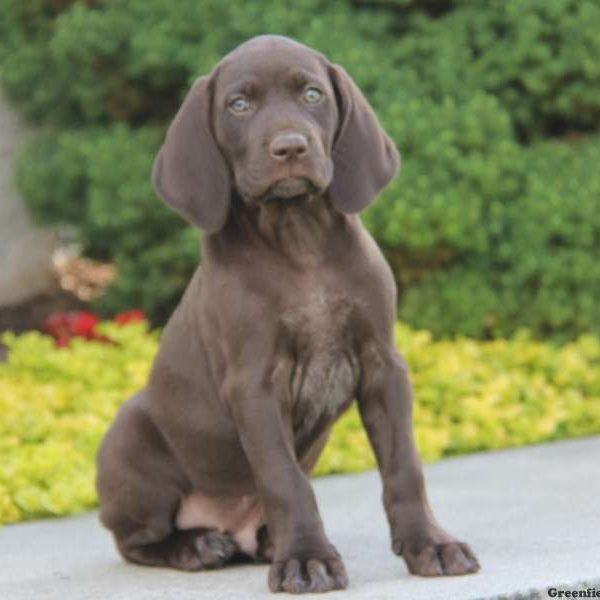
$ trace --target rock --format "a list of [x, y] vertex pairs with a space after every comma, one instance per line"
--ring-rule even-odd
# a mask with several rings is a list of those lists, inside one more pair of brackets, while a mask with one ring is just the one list
[[57, 243], [57, 237], [53, 232], [36, 228], [31, 223], [23, 203], [14, 186], [14, 164], [17, 151], [28, 132], [14, 110], [9, 107], [0, 95], [0, 309], [9, 306], [13, 307], [42, 294], [54, 293], [57, 285], [52, 266], [52, 255]]

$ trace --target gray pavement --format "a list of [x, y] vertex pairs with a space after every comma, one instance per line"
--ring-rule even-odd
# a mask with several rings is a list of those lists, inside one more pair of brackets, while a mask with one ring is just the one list
[[[350, 578], [350, 589], [327, 596], [333, 598], [392, 600], [451, 600], [548, 598], [547, 587], [562, 584], [565, 589], [600, 585], [600, 437], [477, 455], [442, 461], [425, 468], [431, 501], [441, 523], [459, 537], [469, 542], [479, 555], [483, 571], [475, 575], [456, 578], [428, 579], [408, 575], [402, 560], [391, 554], [385, 520], [380, 502], [381, 487], [376, 473], [320, 479], [315, 486], [327, 531], [345, 559]], [[161, 569], [142, 568], [123, 563], [114, 551], [109, 534], [101, 528], [94, 513], [78, 517], [8, 526], [0, 530], [0, 598], [13, 600], [164, 599], [224, 600], [269, 598], [266, 588], [267, 566], [235, 566], [220, 571], [190, 574]]]

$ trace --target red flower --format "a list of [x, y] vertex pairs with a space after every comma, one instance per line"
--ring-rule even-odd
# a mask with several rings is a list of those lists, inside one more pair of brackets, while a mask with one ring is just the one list
[[126, 325], [130, 323], [138, 322], [142, 322], [146, 320], [146, 316], [142, 310], [136, 309], [126, 311], [119, 314], [114, 318], [114, 322], [122, 326]]
[[[106, 336], [98, 333], [96, 328], [100, 321], [99, 317], [94, 313], [87, 311], [76, 311], [65, 313], [56, 313], [49, 316], [44, 323], [42, 327], [43, 331], [51, 335], [55, 340], [56, 347], [68, 347], [72, 337], [80, 337], [90, 340], [94, 340], [110, 344], [115, 344], [112, 340]], [[118, 314], [114, 319], [117, 324], [123, 326], [133, 322], [141, 322], [147, 320], [145, 315], [140, 309], [135, 309]]]
[[98, 316], [93, 313], [85, 311], [75, 311], [73, 312], [52, 314], [47, 318], [41, 329], [55, 338], [56, 347], [69, 347], [71, 337], [82, 337], [89, 340], [101, 338], [96, 331], [96, 327], [99, 322]]
[[99, 322], [98, 316], [93, 313], [84, 311], [80, 312], [69, 313], [69, 329], [72, 335], [93, 339], [95, 337], [96, 333], [95, 329]]
[[49, 316], [43, 324], [42, 329], [57, 339], [62, 336], [64, 337], [68, 337], [69, 331], [69, 319], [67, 313], [57, 313]]

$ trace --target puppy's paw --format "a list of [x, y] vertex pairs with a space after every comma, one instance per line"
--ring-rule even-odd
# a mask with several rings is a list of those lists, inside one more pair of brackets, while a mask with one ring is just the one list
[[182, 539], [177, 552], [172, 555], [173, 566], [183, 570], [193, 571], [220, 568], [230, 561], [238, 551], [238, 547], [230, 535], [216, 531], [200, 531], [189, 533]]
[[394, 543], [394, 552], [403, 557], [410, 573], [422, 576], [452, 576], [476, 573], [480, 568], [478, 560], [468, 545], [447, 536], [448, 539], [439, 540], [433, 539], [417, 542]]
[[301, 560], [292, 558], [293, 559], [274, 561], [270, 568], [268, 581], [270, 590], [274, 592], [301, 593], [319, 593], [347, 588], [348, 582], [345, 566], [340, 558], [333, 558]]
[[237, 545], [230, 535], [217, 532], [218, 531], [211, 531], [197, 537], [195, 541], [195, 547], [199, 558], [203, 568], [217, 568], [222, 566], [233, 558], [238, 549]]

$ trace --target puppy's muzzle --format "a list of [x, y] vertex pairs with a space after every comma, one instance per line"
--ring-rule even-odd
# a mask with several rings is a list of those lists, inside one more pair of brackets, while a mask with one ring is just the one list
[[308, 194], [312, 194], [319, 191], [317, 187], [312, 181], [305, 177], [287, 177], [277, 181], [271, 185], [262, 200], [268, 202], [274, 200], [291, 200]]

